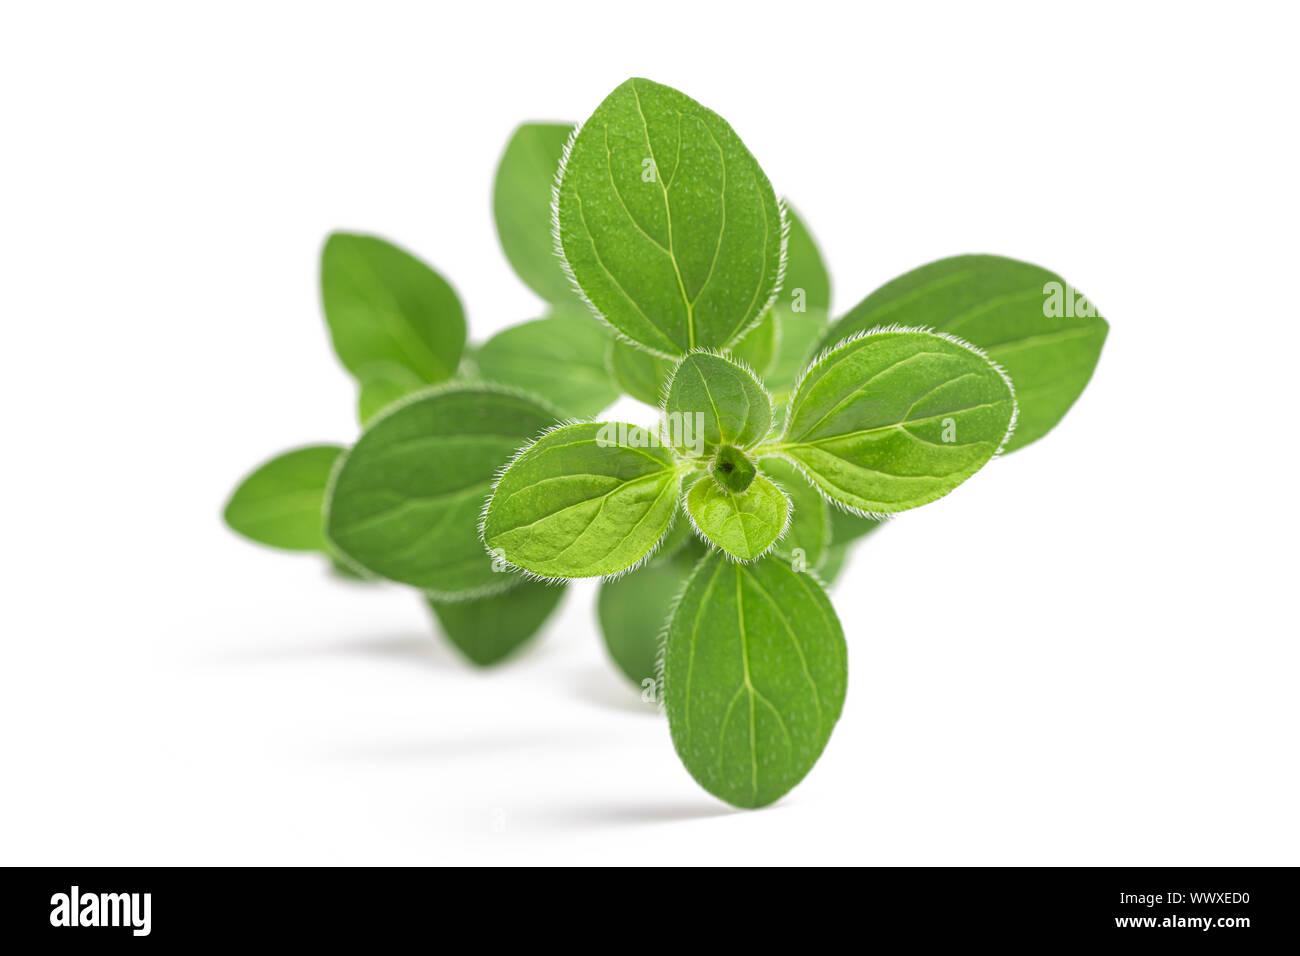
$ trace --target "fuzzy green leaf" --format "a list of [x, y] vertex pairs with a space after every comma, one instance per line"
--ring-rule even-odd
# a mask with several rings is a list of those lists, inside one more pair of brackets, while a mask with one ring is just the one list
[[[696, 565], [707, 552], [707, 546], [695, 538], [670, 558], [662, 559], [658, 556], [646, 566], [619, 578], [602, 582], [597, 602], [598, 615], [606, 648], [619, 670], [638, 686], [644, 687], [646, 681], [656, 681], [659, 644], [672, 604]], [[689, 522], [680, 518], [680, 524], [690, 529]]]
[[591, 316], [553, 316], [509, 327], [493, 336], [477, 351], [475, 359], [480, 373], [486, 379], [520, 387], [549, 400], [565, 414], [579, 419], [594, 416], [617, 399], [619, 393], [606, 366], [606, 352], [610, 336]]
[[573, 129], [573, 124], [525, 123], [516, 128], [508, 142], [497, 169], [493, 193], [493, 208], [498, 237], [507, 258], [520, 278], [545, 301], [555, 304], [582, 307], [554, 252], [551, 230], [551, 209], [552, 189], [565, 144]]
[[557, 607], [565, 592], [565, 586], [523, 580], [507, 592], [466, 601], [452, 602], [428, 600], [444, 631], [453, 644], [473, 663], [480, 666], [490, 666], [503, 660], [538, 632]]
[[1108, 332], [1107, 322], [1057, 274], [1031, 264], [991, 255], [968, 255], [939, 260], [900, 276], [867, 297], [832, 327], [822, 341], [826, 346], [859, 331], [885, 323], [926, 326], [955, 334], [986, 351], [990, 358], [1004, 368], [1014, 383], [1021, 416], [1006, 451], [1014, 451], [1042, 437], [1062, 419], [1090, 380]]
[[753, 561], [767, 552], [784, 532], [790, 516], [790, 502], [778, 487], [762, 475], [757, 475], [743, 492], [737, 493], [728, 490], [712, 479], [699, 480], [687, 495], [687, 507], [696, 528], [712, 543], [740, 561]]
[[924, 331], [888, 329], [842, 342], [809, 368], [792, 398], [785, 434], [774, 449], [799, 464], [824, 494], [852, 508], [871, 513], [891, 513], [923, 505], [940, 498], [976, 472], [996, 454], [1014, 427], [1016, 402], [1009, 381], [988, 359], [966, 343]]
[[[612, 574], [636, 564], [662, 540], [673, 516], [683, 471], [667, 447], [631, 447], [619, 437], [617, 424], [581, 423], [556, 428], [526, 448], [502, 475], [484, 515], [483, 539], [489, 549], [510, 564], [542, 577], [575, 578]], [[644, 439], [648, 432], [635, 426], [623, 426]]]
[[264, 463], [241, 481], [225, 506], [224, 519], [233, 530], [255, 542], [288, 550], [329, 552], [323, 531], [322, 506], [329, 477], [336, 462], [345, 449], [332, 445], [319, 445], [297, 449], [280, 455]]
[[479, 515], [496, 473], [520, 445], [555, 423], [555, 413], [541, 401], [485, 383], [444, 385], [405, 399], [372, 421], [338, 468], [327, 503], [327, 534], [339, 551], [352, 562], [377, 575], [415, 586], [442, 600], [462, 600], [505, 591], [519, 582], [485, 553], [478, 535]]
[[672, 358], [699, 347], [725, 349], [764, 314], [777, 287], [783, 244], [781, 212], [769, 181], [730, 126], [716, 114], [676, 90], [642, 79], [629, 79], [604, 100], [578, 133], [561, 174], [557, 209], [558, 241], [577, 284], [609, 323], [643, 348]]
[[363, 382], [368, 370], [390, 363], [405, 367], [426, 383], [437, 383], [450, 377], [456, 371], [465, 342], [466, 328], [463, 310], [454, 290], [436, 271], [405, 251], [377, 237], [336, 232], [327, 239], [321, 257], [321, 283], [323, 307], [336, 352], [346, 368]]
[[[770, 400], [765, 390], [749, 371], [728, 358], [705, 352], [696, 352], [684, 358], [673, 374], [664, 405], [667, 416], [668, 437], [680, 451], [698, 454], [699, 440], [702, 434], [704, 452], [709, 453], [724, 443], [745, 449], [764, 438], [771, 428], [772, 412]], [[702, 432], [696, 429], [699, 422], [703, 424]]]
[[662, 691], [674, 744], [686, 768], [702, 787], [727, 802], [740, 807], [763, 807], [785, 794], [805, 776], [821, 754], [840, 715], [846, 689], [847, 651], [842, 630], [827, 596], [811, 575], [794, 572], [781, 559], [771, 558], [749, 564], [732, 564], [716, 553], [700, 562], [676, 607], [666, 633]]
[[789, 462], [779, 458], [768, 458], [760, 462], [761, 470], [776, 482], [790, 500], [792, 507], [789, 528], [777, 545], [776, 552], [789, 561], [802, 562], [800, 570], [819, 569], [832, 539], [831, 507], [813, 485]]

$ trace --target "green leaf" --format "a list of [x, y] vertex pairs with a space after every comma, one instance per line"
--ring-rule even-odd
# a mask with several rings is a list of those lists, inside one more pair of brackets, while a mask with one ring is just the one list
[[730, 359], [708, 352], [695, 352], [683, 359], [674, 372], [664, 405], [668, 435], [675, 448], [699, 456], [701, 435], [704, 454], [724, 444], [747, 448], [764, 438], [771, 428], [772, 412], [770, 400], [766, 392], [750, 371]]
[[645, 349], [675, 358], [699, 347], [725, 349], [767, 311], [778, 285], [784, 239], [782, 213], [768, 179], [728, 124], [717, 115], [676, 90], [642, 79], [631, 79], [614, 90], [583, 125], [562, 168], [555, 216], [559, 245], [575, 281], [592, 304], [615, 328]]
[[[656, 559], [639, 570], [601, 583], [597, 603], [598, 616], [607, 650], [620, 671], [638, 686], [645, 687], [648, 680], [657, 683], [657, 662], [661, 637], [673, 603], [695, 566], [707, 552], [707, 546], [696, 538], [667, 560]], [[682, 520], [681, 524], [689, 529], [689, 522]]]
[[883, 323], [929, 326], [958, 335], [982, 349], [1007, 371], [1015, 386], [1020, 415], [1016, 432], [1005, 449], [1012, 452], [1042, 437], [1060, 421], [1087, 385], [1099, 358], [1108, 330], [1108, 323], [1057, 274], [1028, 263], [990, 255], [968, 255], [939, 260], [900, 276], [870, 295], [834, 325], [822, 340], [826, 345]]
[[787, 308], [804, 306], [794, 314], [803, 314], [803, 310], [828, 312], [831, 304], [831, 280], [816, 242], [800, 215], [787, 202], [785, 210], [789, 228], [785, 279], [778, 304]]
[[360, 387], [358, 399], [358, 414], [361, 424], [365, 425], [387, 406], [412, 393], [426, 387], [426, 383], [413, 371], [406, 366], [391, 362], [381, 362], [368, 365], [357, 374]]
[[508, 592], [465, 601], [446, 602], [429, 599], [429, 604], [449, 639], [472, 663], [481, 666], [493, 665], [503, 660], [539, 631], [558, 605], [565, 592], [565, 586], [522, 580]]
[[328, 237], [321, 255], [321, 282], [323, 306], [336, 353], [347, 369], [360, 379], [369, 367], [390, 362], [407, 368], [427, 384], [449, 379], [456, 369], [465, 343], [466, 327], [462, 306], [450, 285], [435, 271], [402, 249], [376, 237], [336, 232]]
[[833, 544], [828, 548], [821, 567], [817, 569], [818, 576], [826, 588], [831, 587], [838, 578], [846, 565], [852, 546], [852, 542]]
[[831, 526], [831, 541], [835, 544], [846, 544], [860, 539], [874, 532], [887, 522], [881, 519], [857, 515], [832, 506], [829, 510]]
[[322, 505], [329, 476], [343, 449], [333, 445], [317, 445], [286, 452], [264, 463], [241, 481], [225, 506], [224, 519], [233, 530], [255, 542], [287, 550], [328, 552], [323, 530]]
[[[513, 566], [543, 577], [574, 578], [613, 574], [636, 564], [662, 540], [674, 513], [683, 470], [666, 447], [633, 447], [633, 440], [649, 440], [654, 434], [636, 426], [582, 422], [556, 428], [524, 449], [502, 475], [493, 492], [483, 521], [483, 539], [489, 549]], [[618, 435], [620, 428], [630, 430], [628, 441]]]
[[[675, 513], [669, 529], [660, 542], [651, 558], [647, 561], [647, 565], [665, 561], [672, 557], [689, 542], [696, 540], [689, 518], [685, 513], [684, 509], [679, 500], [679, 505]], [[682, 482], [684, 491], [691, 476], [687, 476]]]
[[493, 193], [493, 207], [498, 236], [507, 259], [521, 279], [545, 301], [563, 305], [581, 305], [555, 254], [551, 228], [552, 190], [565, 144], [574, 129], [573, 124], [525, 123], [516, 129], [508, 142], [497, 169]]
[[667, 380], [671, 375], [676, 363], [672, 360], [658, 356], [615, 339], [611, 341], [607, 357], [607, 364], [617, 384], [623, 391], [642, 402], [657, 408], [661, 405]]
[[778, 334], [777, 321], [773, 314], [773, 310], [769, 310], [750, 331], [745, 334], [742, 340], [730, 346], [727, 350], [727, 354], [742, 362], [761, 376], [765, 373], [775, 358], [778, 346]]
[[488, 380], [518, 386], [549, 400], [570, 417], [587, 418], [597, 414], [617, 399], [619, 392], [612, 380], [605, 361], [609, 335], [589, 316], [553, 316], [509, 327], [490, 338], [477, 352], [476, 361], [480, 374]]
[[806, 312], [794, 312], [789, 306], [778, 304], [771, 312], [777, 331], [777, 350], [764, 378], [766, 385], [780, 393], [793, 387], [801, 372], [808, 366], [819, 350], [819, 344], [828, 327], [828, 313], [821, 309], [812, 309]]
[[853, 509], [873, 513], [891, 513], [923, 505], [942, 497], [985, 465], [1007, 440], [1014, 426], [1016, 403], [1011, 384], [998, 368], [973, 347], [957, 339], [919, 330], [885, 329], [840, 343], [810, 367], [794, 393], [784, 435], [773, 450], [796, 462], [825, 495]]
[[687, 495], [687, 507], [697, 530], [712, 543], [739, 561], [753, 561], [767, 553], [786, 529], [790, 514], [790, 502], [778, 487], [762, 475], [756, 475], [743, 492], [732, 492], [710, 478], [698, 481]]
[[786, 214], [789, 225], [786, 274], [781, 295], [769, 313], [774, 335], [774, 354], [764, 365], [746, 357], [749, 364], [761, 372], [767, 385], [774, 390], [783, 391], [792, 386], [816, 352], [816, 347], [827, 327], [831, 293], [830, 278], [816, 243], [800, 216], [787, 205]]
[[370, 423], [337, 471], [327, 501], [327, 535], [347, 559], [374, 574], [416, 587], [441, 600], [464, 600], [504, 591], [518, 583], [518, 577], [507, 573], [485, 553], [478, 534], [478, 519], [496, 473], [520, 445], [555, 423], [556, 413], [539, 400], [489, 383], [451, 383], [416, 394], [389, 408]]
[[788, 461], [774, 457], [761, 460], [760, 465], [763, 472], [773, 479], [790, 500], [792, 508], [788, 532], [779, 541], [776, 552], [786, 559], [804, 565], [796, 570], [819, 569], [832, 539], [831, 507], [813, 485]]
[[847, 651], [841, 627], [826, 595], [811, 575], [793, 572], [782, 560], [771, 558], [750, 564], [730, 563], [717, 553], [699, 563], [674, 611], [666, 633], [662, 691], [674, 744], [689, 773], [709, 792], [733, 805], [752, 808], [769, 804], [785, 794], [805, 776], [821, 754], [840, 715], [846, 690]]
[[753, 461], [741, 450], [729, 445], [724, 445], [719, 448], [709, 470], [715, 481], [728, 491], [737, 494], [746, 492], [757, 475], [757, 469]]

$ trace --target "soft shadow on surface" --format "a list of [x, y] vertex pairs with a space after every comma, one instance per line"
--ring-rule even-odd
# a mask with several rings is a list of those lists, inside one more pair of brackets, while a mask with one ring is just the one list
[[463, 669], [471, 672], [477, 669], [465, 662], [446, 642], [440, 635], [433, 633], [403, 633], [377, 636], [326, 640], [316, 643], [305, 640], [295, 643], [246, 648], [223, 655], [223, 659], [233, 662], [282, 661], [325, 656], [357, 656], [410, 662], [441, 669]]
[[659, 716], [658, 704], [642, 701], [640, 689], [635, 687], [610, 663], [607, 667], [588, 667], [575, 673], [570, 684], [575, 695], [584, 702], [603, 709], [636, 713], [652, 716]]
[[739, 810], [706, 797], [698, 801], [665, 803], [632, 803], [601, 806], [559, 807], [527, 814], [523, 821], [547, 829], [578, 829], [676, 823], [752, 813], [753, 811]]
[[427, 762], [435, 763], [450, 759], [487, 759], [519, 752], [578, 752], [607, 749], [618, 744], [618, 738], [607, 735], [544, 734], [535, 732], [506, 731], [502, 733], [453, 735], [399, 740], [384, 739], [344, 741], [326, 751], [324, 758], [345, 761], [378, 763]]

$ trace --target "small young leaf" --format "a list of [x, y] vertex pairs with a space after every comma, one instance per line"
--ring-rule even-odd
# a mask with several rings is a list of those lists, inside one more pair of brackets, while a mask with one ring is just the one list
[[389, 363], [404, 366], [426, 383], [442, 382], [455, 372], [465, 343], [466, 328], [463, 310], [454, 290], [438, 273], [405, 251], [377, 237], [334, 232], [324, 245], [321, 261], [321, 284], [323, 305], [336, 353], [347, 369], [362, 380], [369, 367]]
[[957, 335], [984, 350], [992, 360], [1004, 368], [1014, 384], [1020, 412], [1017, 428], [1005, 451], [1014, 451], [1042, 437], [1062, 419], [1091, 378], [1108, 332], [1108, 324], [1085, 299], [1056, 274], [1028, 263], [990, 255], [968, 255], [939, 260], [900, 276], [874, 292], [832, 326], [823, 339], [824, 346], [883, 323], [927, 326]]
[[556, 227], [560, 248], [578, 286], [609, 323], [640, 346], [664, 356], [677, 357], [699, 347], [725, 349], [767, 310], [778, 283], [784, 241], [781, 211], [768, 179], [727, 122], [678, 91], [643, 79], [631, 79], [614, 90], [583, 125], [564, 164], [556, 196]]
[[1016, 402], [1011, 386], [1005, 375], [976, 349], [956, 339], [924, 331], [887, 329], [842, 342], [809, 368], [794, 393], [784, 436], [774, 449], [799, 464], [823, 494], [854, 509], [874, 513], [898, 512], [937, 500], [975, 473], [997, 453], [1014, 427]]
[[[645, 687], [647, 681], [657, 681], [657, 663], [660, 639], [672, 605], [697, 563], [707, 552], [707, 545], [695, 538], [669, 559], [661, 560], [658, 555], [644, 567], [619, 578], [602, 582], [598, 598], [598, 615], [606, 648], [618, 668], [637, 686]], [[690, 522], [679, 518], [681, 524], [689, 530]]]
[[473, 664], [487, 666], [500, 662], [539, 631], [558, 605], [565, 592], [565, 586], [523, 580], [507, 592], [466, 601], [448, 602], [429, 599], [428, 603], [451, 641]]
[[[724, 443], [745, 449], [766, 436], [771, 427], [772, 413], [770, 400], [765, 390], [749, 371], [728, 358], [705, 352], [695, 352], [683, 359], [674, 372], [665, 401], [668, 437], [680, 451], [699, 454], [699, 438], [702, 433], [704, 453], [709, 453]], [[702, 432], [698, 432], [698, 423], [702, 423]]]
[[553, 316], [509, 327], [490, 338], [475, 354], [479, 373], [488, 380], [518, 386], [549, 400], [565, 414], [579, 418], [594, 416], [616, 400], [619, 393], [606, 366], [606, 351], [610, 338], [606, 331], [589, 316]]
[[756, 475], [743, 493], [733, 493], [709, 478], [698, 481], [687, 495], [687, 507], [695, 526], [704, 537], [739, 561], [753, 561], [766, 553], [786, 529], [790, 514], [790, 503], [782, 491], [764, 476]]
[[363, 426], [389, 405], [406, 396], [427, 386], [426, 382], [407, 366], [392, 362], [378, 362], [366, 366], [357, 373], [360, 390], [358, 398], [358, 417]]
[[521, 444], [555, 423], [555, 413], [540, 401], [485, 383], [443, 385], [408, 398], [385, 411], [368, 426], [336, 472], [327, 503], [327, 534], [347, 559], [377, 575], [414, 586], [441, 600], [462, 600], [505, 591], [518, 583], [518, 576], [506, 573], [484, 552], [478, 533], [478, 518], [496, 472]]
[[623, 391], [642, 402], [657, 408], [661, 405], [666, 384], [676, 364], [673, 360], [667, 359], [612, 338], [607, 355], [607, 365], [615, 381]]
[[508, 260], [521, 279], [546, 302], [582, 307], [555, 254], [551, 232], [551, 203], [553, 186], [565, 144], [573, 130], [573, 124], [524, 123], [515, 130], [506, 146], [496, 173], [493, 194], [493, 207], [498, 237]]
[[771, 558], [749, 564], [732, 564], [716, 553], [700, 562], [674, 611], [666, 633], [662, 691], [675, 748], [689, 772], [704, 789], [733, 805], [752, 808], [769, 804], [785, 794], [805, 776], [821, 754], [840, 715], [846, 690], [847, 652], [842, 629], [825, 594], [812, 575], [794, 572], [781, 559]]
[[831, 507], [822, 496], [794, 466], [782, 458], [765, 458], [760, 464], [762, 471], [776, 482], [790, 500], [792, 507], [789, 529], [777, 544], [776, 552], [786, 559], [803, 563], [801, 570], [819, 569], [832, 539]]
[[709, 469], [715, 481], [728, 491], [737, 494], [747, 491], [757, 474], [757, 469], [753, 461], [742, 450], [730, 445], [724, 445], [719, 448]]
[[328, 552], [323, 530], [322, 505], [330, 473], [344, 449], [333, 445], [317, 445], [286, 452], [262, 464], [239, 484], [224, 508], [224, 519], [233, 530], [255, 542], [287, 550]]
[[[670, 450], [662, 446], [649, 447], [636, 442], [653, 439], [653, 434], [636, 426], [581, 422], [556, 428], [524, 449], [502, 475], [491, 496], [483, 521], [483, 540], [489, 549], [516, 567], [543, 577], [574, 578], [612, 574], [635, 565], [661, 541], [673, 516], [682, 472]], [[624, 428], [634, 438], [625, 442], [618, 434]]]

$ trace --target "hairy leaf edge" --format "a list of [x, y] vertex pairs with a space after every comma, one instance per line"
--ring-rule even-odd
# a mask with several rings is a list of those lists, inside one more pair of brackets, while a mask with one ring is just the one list
[[[1019, 406], [1013, 382], [1007, 372], [983, 350], [958, 336], [929, 327], [888, 324], [857, 332], [824, 349], [810, 361], [798, 378], [787, 401], [783, 430], [778, 442], [784, 438], [789, 429], [795, 400], [805, 380], [812, 369], [834, 353], [862, 339], [878, 334], [895, 333], [916, 333], [942, 339], [965, 349], [983, 359], [997, 372], [1009, 389], [1012, 400], [1012, 412], [1006, 432], [986, 465], [1002, 455], [1015, 430], [1019, 415]], [[902, 512], [877, 513], [861, 509], [835, 498], [828, 494], [801, 463], [778, 449], [763, 450], [760, 445], [756, 450], [756, 457], [778, 457], [784, 459], [799, 471], [828, 502], [849, 514], [879, 521], [888, 521]], [[938, 498], [913, 507], [922, 507]]]
[[[601, 581], [614, 581], [643, 567], [653, 558], [674, 527], [677, 517], [676, 507], [664, 531], [645, 554], [632, 564], [617, 571], [602, 575], [590, 575], [583, 578], [572, 578], [541, 575], [519, 566], [502, 557], [496, 556], [486, 541], [485, 532], [487, 515], [500, 483], [507, 471], [538, 443], [553, 432], [570, 426], [588, 424], [602, 424], [594, 420], [567, 418], [547, 428], [521, 446], [495, 474], [490, 491], [481, 509], [478, 524], [478, 534], [487, 554], [529, 580], [552, 585], [567, 583], [571, 581], [595, 578]], [[670, 448], [674, 458], [673, 468], [676, 485], [675, 498], [680, 504], [683, 480], [696, 466]], [[688, 511], [683, 504], [680, 510]]]
[[[620, 341], [632, 347], [666, 359], [675, 361], [685, 356], [652, 348], [628, 336], [609, 321], [583, 290], [563, 249], [559, 211], [561, 190], [574, 144], [585, 124], [585, 120], [575, 124], [564, 146], [552, 186], [550, 209], [553, 251], [569, 284], [594, 317]], [[779, 223], [780, 251], [776, 279], [768, 299], [752, 320], [735, 333], [728, 345], [736, 345], [758, 325], [775, 304], [783, 287], [787, 269], [789, 231], [791, 227], [784, 197], [777, 196]]]
[[[770, 555], [789, 531], [791, 526], [794, 509], [793, 501], [783, 487], [775, 480], [760, 471], [759, 475], [772, 484], [786, 501], [787, 509], [783, 525], [779, 533], [764, 550], [753, 558], [747, 560], [739, 558], [717, 544], [700, 529], [688, 506], [683, 502], [682, 510], [685, 512], [695, 534], [713, 551], [721, 552], [730, 563], [746, 565], [756, 562]], [[701, 481], [713, 480], [710, 476], [706, 475]], [[724, 493], [735, 494], [724, 488]]]
[[[707, 355], [733, 364], [752, 377], [769, 404], [769, 408], [775, 411], [776, 405], [773, 396], [760, 375], [744, 360], [720, 349], [701, 347], [692, 350], [674, 360], [673, 368], [661, 384], [658, 408], [662, 425], [672, 384], [683, 364], [690, 358], [696, 355]], [[775, 431], [775, 414], [766, 434], [752, 445], [746, 446], [744, 450], [756, 447], [770, 438]], [[680, 457], [686, 457], [678, 453]]]
[[[658, 636], [655, 663], [655, 676], [658, 706], [658, 712], [662, 715], [666, 713], [666, 703], [663, 691], [666, 660], [666, 646], [668, 633], [679, 606], [685, 594], [712, 554], [712, 551], [700, 559], [687, 577], [670, 603]], [[809, 575], [822, 590], [829, 600], [829, 587], [815, 570], [808, 569], [800, 573]], [[674, 738], [674, 751], [677, 743]]]

